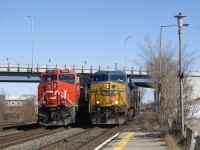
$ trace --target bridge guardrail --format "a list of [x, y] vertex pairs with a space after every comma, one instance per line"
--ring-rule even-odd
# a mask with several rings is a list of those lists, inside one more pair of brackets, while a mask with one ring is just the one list
[[9, 64], [0, 64], [0, 72], [43, 72], [47, 70], [60, 69], [64, 70], [65, 69], [71, 69], [78, 73], [93, 73], [98, 71], [101, 70], [107, 71], [112, 70], [119, 70], [123, 71], [128, 74], [141, 75], [148, 75], [148, 73], [146, 70], [142, 70], [141, 68], [136, 70], [132, 67], [128, 69], [129, 68], [122, 67], [124, 68], [116, 67], [112, 67], [106, 66], [108, 67], [94, 66], [89, 66], [81, 65], [83, 66], [78, 66], [72, 65], [74, 66], [60, 65], [40, 65], [38, 64], [33, 66], [33, 69], [32, 66], [29, 64], [11, 64], [7, 63]]

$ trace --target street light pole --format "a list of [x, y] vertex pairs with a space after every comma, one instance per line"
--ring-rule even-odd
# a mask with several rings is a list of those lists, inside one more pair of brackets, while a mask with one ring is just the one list
[[[167, 27], [178, 26], [176, 25], [163, 25], [165, 26], [161, 26], [160, 29], [160, 46], [159, 59], [159, 71], [161, 74], [162, 61], [161, 63], [162, 51], [162, 29], [163, 27]], [[185, 23], [184, 26], [186, 26]]]
[[160, 91], [161, 87], [161, 73], [162, 69], [161, 71], [162, 65], [162, 28], [165, 27], [178, 26], [176, 25], [164, 25], [166, 26], [161, 26], [160, 29], [160, 44], [159, 59], [159, 72], [158, 87], [157, 101], [157, 105], [160, 105], [161, 97], [161, 89]]
[[182, 42], [182, 37], [183, 29], [182, 31], [183, 22], [183, 18], [187, 16], [182, 15], [182, 13], [178, 13], [180, 14], [173, 17], [177, 18], [178, 24], [178, 28], [179, 28], [178, 32], [179, 36], [179, 75], [180, 81], [179, 79], [180, 85], [180, 109], [181, 125], [181, 133], [183, 137], [184, 135], [184, 115], [183, 100], [183, 80], [182, 80], [184, 76], [184, 73], [182, 71], [182, 46], [181, 48]]
[[32, 16], [27, 16], [30, 18], [31, 22], [31, 26], [32, 38], [32, 73], [34, 70], [34, 59], [33, 61], [34, 55], [34, 40], [33, 27], [33, 20]]
[[125, 41], [125, 67], [126, 65], [126, 45], [127, 41], [133, 36], [128, 36]]

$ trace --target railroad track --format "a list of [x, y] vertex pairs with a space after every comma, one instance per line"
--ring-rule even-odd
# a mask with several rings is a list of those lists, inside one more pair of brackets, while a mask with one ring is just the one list
[[77, 150], [90, 149], [94, 149], [99, 143], [112, 136], [118, 132], [118, 127], [114, 127], [110, 128], [111, 127], [103, 128], [95, 127], [90, 129], [89, 129], [82, 132], [74, 135], [67, 138], [62, 139], [58, 141], [56, 141], [50, 144], [46, 145], [45, 146], [40, 148], [39, 150], [51, 150], [57, 149], [62, 150]]
[[4, 125], [0, 125], [0, 136], [3, 136], [16, 133], [23, 132], [25, 130], [32, 130], [37, 128], [41, 128], [41, 126], [37, 123], [31, 123], [27, 124], [20, 124]]
[[17, 145], [18, 144], [32, 140], [38, 138], [48, 135], [52, 134], [66, 130], [65, 128], [59, 128], [48, 130], [47, 130], [44, 128], [38, 128], [40, 129], [36, 129], [24, 132], [17, 133], [3, 136], [0, 137], [0, 149], [7, 148], [9, 146]]
[[0, 125], [0, 129], [1, 131], [8, 130], [13, 130], [22, 129], [26, 129], [30, 128], [31, 129], [40, 127], [41, 126], [37, 123], [30, 123], [28, 124], [20, 124], [6, 125]]

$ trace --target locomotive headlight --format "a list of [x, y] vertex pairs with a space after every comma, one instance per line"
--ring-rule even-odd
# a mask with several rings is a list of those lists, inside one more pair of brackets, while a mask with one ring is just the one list
[[43, 101], [42, 104], [46, 105], [46, 101]]
[[100, 104], [100, 101], [98, 100], [97, 99], [96, 104]]
[[53, 84], [53, 88], [56, 89], [57, 87], [57, 83], [55, 81]]
[[104, 86], [107, 88], [105, 89], [109, 89], [110, 85], [109, 83], [105, 83]]
[[119, 103], [118, 99], [117, 101], [116, 99], [115, 104], [118, 105]]

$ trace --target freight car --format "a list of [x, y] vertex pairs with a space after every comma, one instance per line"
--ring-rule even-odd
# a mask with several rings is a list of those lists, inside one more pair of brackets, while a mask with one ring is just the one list
[[77, 114], [82, 114], [87, 115], [88, 109], [88, 98], [89, 96], [87, 79], [86, 78], [79, 75], [73, 71], [68, 69], [64, 70], [49, 70], [45, 72], [41, 73], [40, 79], [40, 83], [38, 87], [38, 122], [42, 125], [47, 126], [58, 125], [62, 125], [66, 126], [77, 121]]
[[138, 90], [138, 88], [133, 85], [132, 84], [127, 77], [127, 76], [128, 75], [121, 71], [99, 71], [95, 73], [94, 73], [92, 77], [92, 83], [90, 89], [90, 99], [89, 106], [90, 120], [92, 124], [122, 124], [128, 120], [128, 119], [132, 119], [134, 115], [136, 115], [139, 111], [139, 106], [140, 98]]

